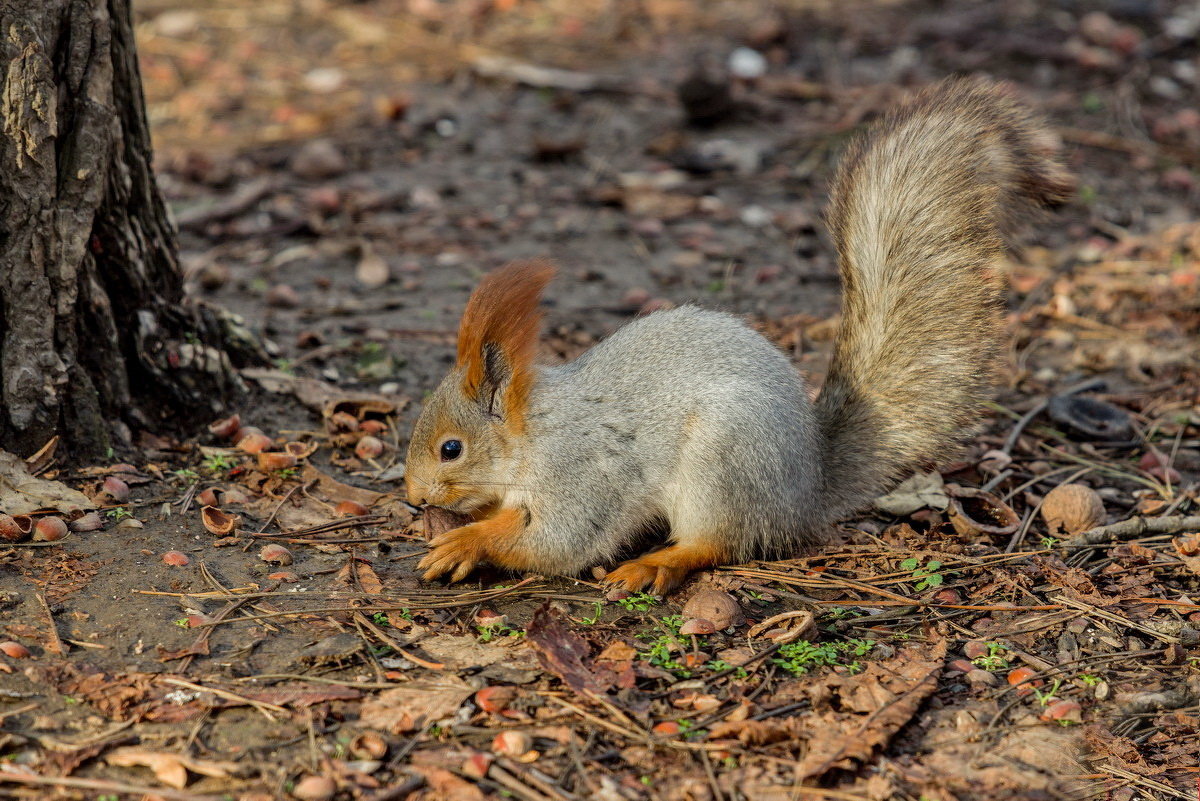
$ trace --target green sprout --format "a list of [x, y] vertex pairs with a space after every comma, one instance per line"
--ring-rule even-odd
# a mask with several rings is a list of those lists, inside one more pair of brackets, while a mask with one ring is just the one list
[[636, 592], [624, 598], [618, 599], [617, 603], [627, 610], [632, 611], [646, 612], [657, 603], [654, 596], [644, 592]]
[[988, 652], [986, 655], [975, 658], [971, 663], [984, 670], [993, 671], [1009, 667], [1009, 662], [1005, 657], [1009, 650], [999, 643], [987, 642]]
[[907, 571], [911, 571], [916, 590], [920, 591], [940, 586], [943, 582], [943, 576], [936, 571], [942, 566], [942, 562], [935, 560], [930, 560], [923, 567], [918, 558], [909, 558], [900, 563], [900, 568]]

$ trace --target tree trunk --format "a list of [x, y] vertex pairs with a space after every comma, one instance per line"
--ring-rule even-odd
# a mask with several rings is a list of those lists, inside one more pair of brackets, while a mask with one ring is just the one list
[[185, 299], [175, 244], [175, 232], [153, 176], [150, 139], [133, 36], [130, 0], [0, 0], [0, 278], [0, 446], [26, 455], [58, 433], [74, 457], [87, 456], [129, 441], [131, 430], [177, 428], [171, 420], [203, 422], [219, 412], [241, 385], [226, 353], [226, 331], [219, 314]]

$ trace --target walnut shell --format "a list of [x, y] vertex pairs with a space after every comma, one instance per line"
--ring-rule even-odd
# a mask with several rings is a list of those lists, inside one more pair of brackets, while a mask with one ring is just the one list
[[1105, 516], [1104, 505], [1099, 495], [1089, 487], [1081, 484], [1064, 484], [1056, 487], [1045, 496], [1041, 509], [1041, 514], [1051, 534], [1064, 532], [1073, 536], [1091, 529], [1103, 523]]
[[728, 593], [717, 590], [701, 590], [695, 594], [688, 600], [683, 609], [684, 619], [699, 619], [711, 621], [718, 631], [742, 623], [743, 615], [737, 601]]

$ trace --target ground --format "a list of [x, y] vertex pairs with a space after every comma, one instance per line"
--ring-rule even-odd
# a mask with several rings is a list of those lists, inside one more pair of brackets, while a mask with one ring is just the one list
[[[148, 1], [139, 5], [139, 42], [161, 181], [180, 226], [182, 257], [195, 295], [246, 317], [276, 361], [246, 371], [247, 398], [228, 413], [264, 432], [275, 458], [237, 450], [233, 423], [191, 436], [167, 419], [96, 466], [32, 459], [30, 472], [82, 491], [99, 509], [64, 539], [0, 547], [0, 746], [8, 763], [0, 782], [15, 797], [479, 799], [834, 799], [1197, 798], [1200, 703], [1200, 405], [1200, 224], [1197, 13], [1189, 3], [904, 3], [346, 0], [273, 3]], [[409, 429], [422, 401], [452, 361], [456, 319], [480, 274], [513, 258], [551, 256], [562, 268], [549, 294], [544, 359], [567, 359], [641, 312], [689, 301], [746, 315], [820, 386], [839, 298], [831, 246], [820, 221], [829, 176], [846, 139], [909, 91], [947, 74], [978, 72], [1004, 79], [1053, 122], [1080, 188], [1072, 203], [1019, 231], [1009, 264], [1011, 351], [983, 427], [956, 461], [833, 533], [826, 547], [797, 559], [712, 570], [665, 599], [607, 594], [592, 580], [479, 574], [449, 589], [415, 575], [427, 525], [396, 496]], [[1048, 491], [1066, 482], [1089, 486], [1105, 507], [1085, 538], [1050, 530]], [[708, 635], [687, 625], [732, 600], [737, 608]], [[729, 64], [764, 75], [730, 80]], [[1101, 527], [1143, 516], [1150, 527]], [[1099, 413], [1113, 428], [1087, 430]]]

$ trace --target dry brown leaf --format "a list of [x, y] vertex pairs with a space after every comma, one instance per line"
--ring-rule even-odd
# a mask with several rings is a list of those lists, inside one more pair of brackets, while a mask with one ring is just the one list
[[735, 737], [749, 746], [784, 741], [807, 742], [807, 752], [796, 768], [800, 778], [818, 777], [834, 767], [849, 768], [855, 762], [868, 760], [875, 749], [887, 743], [896, 732], [911, 719], [920, 705], [935, 689], [945, 655], [946, 644], [943, 640], [930, 649], [905, 649], [889, 660], [869, 663], [862, 673], [856, 675], [832, 674], [805, 684], [812, 698], [813, 711], [803, 715], [721, 723], [712, 728], [709, 736], [715, 739]]
[[[369, 508], [384, 498], [385, 494], [345, 484], [324, 473], [310, 464], [306, 463], [301, 475], [301, 480], [306, 483], [316, 482], [314, 491], [322, 497], [328, 499], [333, 503], [349, 500], [357, 502]], [[328, 512], [330, 520], [334, 517], [332, 509]]]
[[410, 768], [423, 777], [432, 793], [432, 797], [440, 801], [483, 801], [485, 797], [480, 789], [473, 784], [462, 779], [445, 769], [433, 766], [414, 763]]
[[569, 628], [565, 615], [547, 603], [536, 611], [527, 630], [527, 639], [536, 648], [540, 662], [545, 669], [557, 675], [572, 689], [581, 693], [604, 693], [615, 683], [616, 675], [606, 668], [591, 666], [590, 648], [587, 642]]
[[905, 649], [887, 662], [869, 663], [863, 672], [855, 676], [836, 675], [834, 682], [827, 682], [841, 698], [841, 707], [854, 709], [861, 714], [842, 721], [839, 736], [823, 737], [810, 741], [810, 749], [796, 770], [805, 778], [818, 776], [835, 767], [847, 767], [853, 760], [864, 761], [870, 757], [874, 749], [887, 743], [896, 732], [911, 719], [923, 701], [935, 691], [946, 653], [946, 644], [943, 639], [927, 650]]
[[418, 680], [386, 690], [368, 698], [362, 703], [359, 722], [361, 726], [393, 733], [409, 732], [452, 715], [474, 690], [460, 678], [450, 675]]
[[359, 559], [353, 559], [337, 572], [337, 579], [353, 589], [372, 595], [383, 593], [383, 584], [371, 566]]
[[65, 514], [77, 509], [82, 510], [94, 509], [95, 505], [86, 495], [59, 482], [35, 477], [29, 473], [29, 465], [21, 458], [6, 451], [0, 451], [0, 508], [10, 515], [20, 515], [44, 509], [55, 509]]
[[238, 763], [194, 759], [170, 752], [153, 751], [135, 747], [117, 748], [105, 756], [107, 764], [120, 767], [146, 767], [151, 769], [159, 780], [171, 787], [181, 789], [186, 786], [188, 779], [188, 771], [213, 778], [228, 778], [239, 770]]
[[1200, 533], [1196, 534], [1190, 534], [1174, 538], [1172, 543], [1178, 556], [1186, 567], [1194, 574], [1200, 575]]
[[421, 640], [418, 647], [421, 653], [444, 665], [449, 669], [460, 670], [473, 667], [483, 667], [502, 662], [507, 666], [516, 669], [535, 668], [536, 664], [532, 653], [523, 640], [512, 646], [499, 642], [480, 643], [474, 636], [443, 634]]

